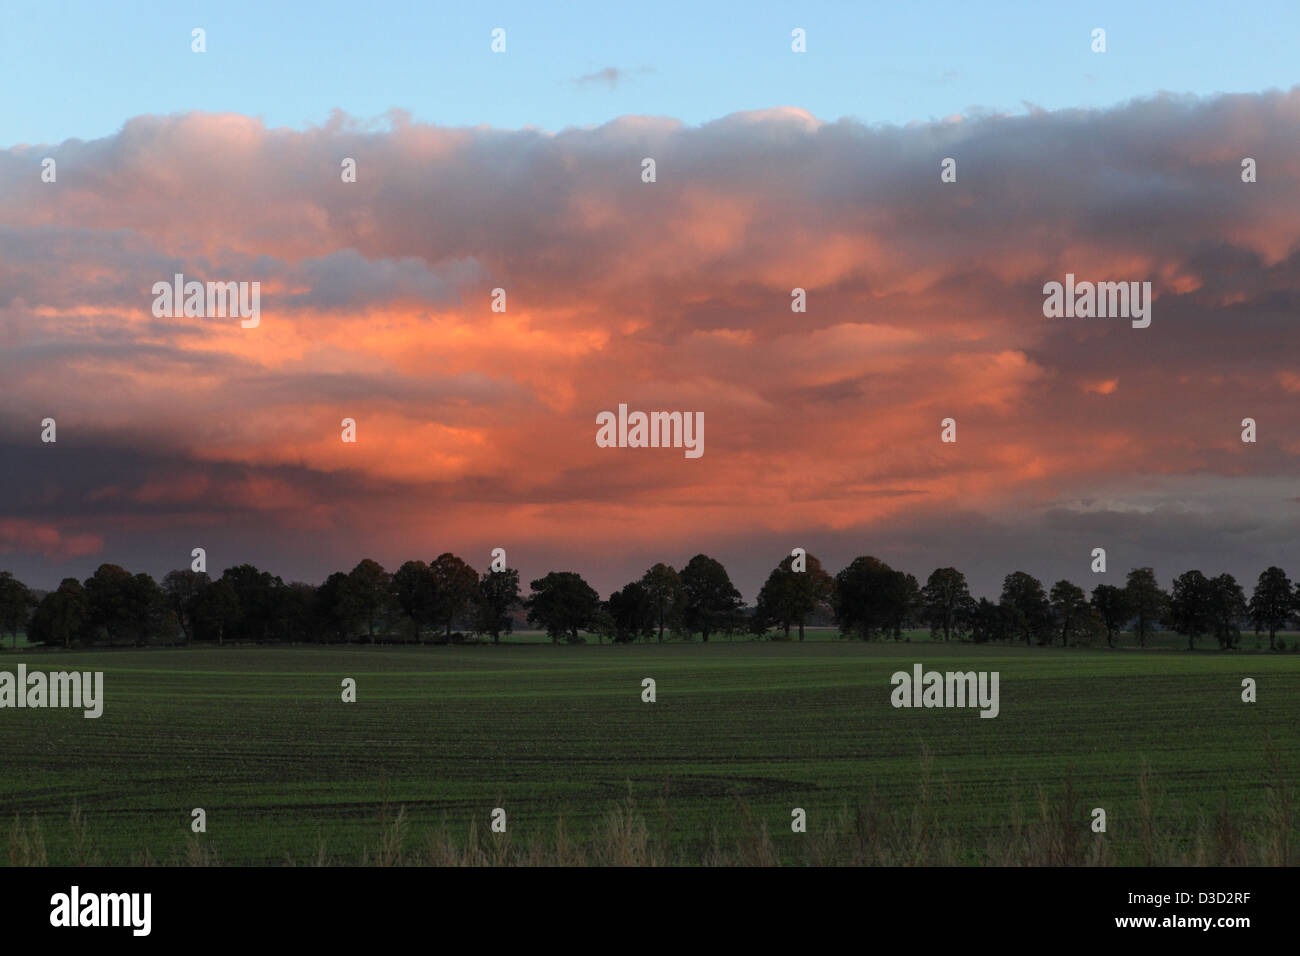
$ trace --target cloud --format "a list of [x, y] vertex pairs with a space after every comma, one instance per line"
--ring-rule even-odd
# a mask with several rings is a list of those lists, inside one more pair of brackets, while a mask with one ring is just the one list
[[[199, 113], [132, 118], [114, 137], [0, 151], [0, 437], [8, 470], [8, 552], [58, 582], [58, 563], [95, 540], [167, 567], [191, 528], [222, 535], [249, 560], [277, 555], [286, 576], [313, 573], [336, 552], [352, 564], [363, 551], [390, 563], [456, 546], [471, 554], [513, 542], [543, 569], [555, 554], [611, 569], [670, 550], [784, 554], [796, 538], [946, 565], [945, 547], [997, 568], [1023, 554], [1052, 567], [1053, 514], [1108, 487], [1172, 495], [1192, 476], [1207, 483], [1209, 507], [1246, 518], [1248, 534], [1210, 522], [1185, 529], [1200, 547], [1222, 531], [1226, 561], [1243, 571], [1267, 550], [1271, 482], [1293, 479], [1300, 451], [1293, 318], [1300, 303], [1300, 90], [1199, 100], [1165, 95], [1106, 110], [985, 115], [903, 128], [824, 121], [792, 106], [735, 114], [695, 127], [664, 117], [628, 116], [595, 128], [501, 130], [426, 126], [395, 112], [378, 124], [337, 115], [307, 131], [270, 128], [248, 117]], [[595, 447], [595, 415], [618, 406], [705, 412], [705, 455]], [[261, 325], [248, 331], [232, 319], [155, 319], [150, 287], [178, 272], [199, 280], [261, 282]], [[1151, 328], [1106, 319], [1044, 319], [1042, 286], [1072, 273], [1082, 280], [1152, 281]], [[1241, 183], [1240, 159], [1257, 158], [1261, 182]], [[1259, 421], [1259, 443], [1240, 443], [1242, 417]], [[39, 422], [58, 419], [58, 445], [41, 444]], [[57, 158], [59, 182], [40, 182], [40, 158]], [[940, 421], [956, 418], [958, 443], [939, 442]], [[340, 442], [342, 418], [358, 421], [357, 445]], [[942, 158], [957, 159], [957, 183], [939, 181]], [[1070, 518], [1112, 534], [1098, 512]], [[357, 182], [341, 181], [343, 158], [357, 160]], [[657, 182], [640, 180], [644, 157], [656, 159]], [[807, 312], [790, 311], [794, 288], [806, 290]], [[909, 546], [907, 527], [937, 529]], [[494, 289], [505, 290], [507, 309], [493, 311]]]
[[604, 84], [611, 90], [616, 88], [620, 82], [626, 79], [626, 73], [616, 68], [611, 66], [592, 73], [581, 76], [573, 81], [575, 85], [581, 88]]

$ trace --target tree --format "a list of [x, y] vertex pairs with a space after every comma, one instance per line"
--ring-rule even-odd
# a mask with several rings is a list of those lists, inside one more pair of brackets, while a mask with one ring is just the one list
[[2, 571], [0, 575], [0, 635], [7, 633], [12, 635], [15, 651], [18, 632], [26, 629], [31, 609], [36, 603], [31, 592], [24, 583], [18, 580], [8, 571]]
[[124, 641], [141, 645], [148, 635], [150, 620], [156, 620], [154, 603], [161, 600], [161, 594], [152, 578], [146, 574], [132, 575], [118, 565], [102, 564], [84, 584], [89, 607], [89, 626], [93, 633], [105, 635], [110, 642]]
[[843, 634], [855, 634], [863, 640], [870, 640], [878, 633], [895, 632], [909, 612], [910, 593], [915, 586], [915, 579], [908, 583], [909, 575], [903, 575], [875, 557], [861, 556], [856, 558], [836, 575], [832, 603], [836, 622]]
[[945, 641], [949, 641], [954, 631], [958, 631], [964, 622], [969, 620], [976, 604], [970, 593], [967, 582], [963, 573], [951, 567], [937, 569], [931, 573], [921, 593], [921, 616], [933, 633], [942, 632]]
[[237, 599], [238, 613], [236, 618], [228, 624], [226, 636], [238, 641], [264, 642], [270, 638], [277, 629], [276, 617], [281, 605], [277, 592], [284, 587], [282, 580], [247, 563], [225, 569], [222, 577], [231, 587]]
[[1282, 568], [1271, 566], [1260, 574], [1249, 605], [1250, 618], [1256, 627], [1267, 631], [1269, 638], [1269, 650], [1276, 650], [1275, 637], [1277, 631], [1283, 629], [1296, 610], [1296, 601], [1291, 582]]
[[276, 594], [278, 599], [277, 619], [282, 625], [281, 633], [284, 640], [295, 643], [314, 641], [317, 621], [316, 601], [317, 597], [317, 588], [312, 585], [301, 582], [293, 582], [277, 590]]
[[1154, 625], [1165, 617], [1169, 608], [1169, 595], [1159, 588], [1153, 569], [1146, 567], [1131, 570], [1127, 576], [1125, 588], [1125, 598], [1130, 616], [1134, 619], [1140, 647], [1145, 647], [1146, 636]]
[[1248, 615], [1248, 606], [1243, 590], [1231, 574], [1223, 573], [1210, 580], [1210, 613], [1213, 632], [1222, 650], [1236, 648], [1240, 638], [1239, 624]]
[[412, 621], [415, 640], [419, 644], [423, 625], [433, 622], [434, 613], [434, 583], [430, 567], [424, 561], [411, 560], [404, 563], [393, 576], [392, 583], [397, 602], [403, 613]]
[[500, 571], [489, 571], [484, 573], [479, 581], [475, 602], [475, 629], [481, 633], [490, 634], [494, 644], [498, 643], [501, 633], [510, 633], [513, 621], [512, 612], [520, 603], [520, 583], [518, 570], [507, 568]]
[[913, 574], [896, 571], [888, 578], [886, 585], [888, 595], [886, 624], [896, 641], [901, 639], [901, 632], [920, 620], [921, 608], [921, 589], [918, 581]]
[[680, 615], [683, 594], [680, 575], [670, 566], [662, 563], [657, 563], [643, 575], [641, 582], [648, 593], [658, 626], [658, 641], [662, 644], [665, 627], [675, 626]]
[[224, 645], [224, 639], [231, 630], [236, 627], [240, 619], [240, 608], [238, 596], [230, 580], [224, 576], [203, 589], [196, 598], [194, 613], [195, 632], [209, 637], [215, 637], [219, 646]]
[[977, 643], [1011, 640], [1013, 623], [1011, 612], [1000, 603], [994, 603], [985, 598], [980, 598], [971, 616], [971, 639]]
[[1027, 646], [1036, 637], [1040, 645], [1047, 643], [1052, 631], [1051, 605], [1041, 583], [1029, 573], [1018, 571], [1006, 576], [1000, 602], [1007, 611], [1012, 633], [1023, 637]]
[[1168, 616], [1171, 626], [1179, 633], [1188, 636], [1188, 649], [1193, 650], [1196, 637], [1209, 632], [1215, 628], [1215, 609], [1212, 583], [1198, 570], [1189, 570], [1174, 580]]
[[1077, 586], [1066, 580], [1062, 580], [1053, 585], [1050, 595], [1052, 610], [1057, 623], [1061, 630], [1063, 645], [1068, 647], [1071, 634], [1084, 629], [1086, 624], [1085, 620], [1090, 610], [1085, 592]]
[[621, 590], [612, 593], [605, 607], [611, 619], [613, 640], [618, 643], [630, 643], [640, 638], [650, 638], [655, 632], [656, 614], [649, 591], [641, 582], [631, 582]]
[[562, 635], [567, 635], [571, 643], [577, 643], [579, 629], [587, 628], [600, 606], [599, 595], [576, 572], [550, 572], [544, 578], [533, 580], [530, 584], [531, 594], [525, 603], [528, 610], [528, 622], [542, 625], [554, 643]]
[[463, 560], [451, 553], [442, 553], [430, 566], [433, 583], [433, 619], [435, 623], [445, 625], [446, 635], [450, 640], [453, 621], [462, 615], [473, 601], [480, 580], [477, 572]]
[[320, 629], [324, 634], [336, 636], [340, 642], [347, 642], [351, 637], [354, 629], [362, 618], [361, 603], [355, 591], [355, 583], [350, 576], [341, 572], [336, 572], [328, 576], [316, 593], [316, 608]]
[[691, 632], [699, 630], [706, 644], [711, 633], [729, 632], [739, 625], [742, 602], [740, 592], [735, 588], [721, 562], [701, 554], [696, 554], [680, 572], [683, 595], [683, 623]]
[[380, 565], [372, 559], [363, 559], [349, 574], [357, 606], [362, 618], [366, 623], [369, 643], [375, 644], [375, 620], [392, 598], [392, 576]]
[[829, 600], [834, 588], [834, 579], [828, 574], [815, 556], [804, 554], [804, 570], [794, 570], [794, 556], [786, 556], [770, 574], [758, 596], [754, 617], [755, 625], [765, 631], [769, 623], [783, 627], [787, 640], [792, 626], [797, 623], [800, 641], [805, 640], [805, 618]]
[[1126, 590], [1118, 586], [1102, 584], [1095, 587], [1091, 600], [1091, 606], [1098, 616], [1105, 630], [1108, 646], [1113, 647], [1114, 636], [1132, 616]]
[[89, 608], [84, 589], [76, 578], [64, 578], [56, 590], [45, 595], [36, 607], [28, 627], [28, 637], [31, 642], [52, 645], [61, 645], [69, 649], [73, 642], [81, 639], [89, 616]]
[[175, 614], [179, 625], [187, 644], [192, 643], [196, 605], [199, 595], [211, 582], [206, 572], [197, 572], [187, 569], [179, 569], [168, 572], [162, 583], [162, 590], [170, 607]]

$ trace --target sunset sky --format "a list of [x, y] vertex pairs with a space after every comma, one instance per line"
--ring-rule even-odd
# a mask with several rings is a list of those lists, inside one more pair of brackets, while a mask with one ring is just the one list
[[[661, 559], [679, 567], [697, 551], [722, 559], [749, 602], [771, 566], [800, 545], [834, 571], [864, 553], [919, 575], [954, 564], [986, 595], [1013, 569], [1091, 587], [1151, 564], [1163, 584], [1190, 566], [1251, 582], [1270, 563], [1300, 572], [1300, 90], [1292, 85], [1300, 23], [1292, 3], [1256, 13], [1279, 28], [1252, 36], [1238, 16], [1180, 4], [1178, 17], [1090, 3], [1071, 13], [1008, 3], [978, 17], [963, 5], [827, 5], [653, 6], [633, 15], [577, 5], [543, 16], [537, 4], [440, 14], [432, 4], [322, 6], [309, 22], [261, 20], [258, 5], [226, 4], [123, 18], [80, 4], [29, 5], [6, 15], [0, 60], [0, 567], [43, 589], [109, 561], [159, 576], [205, 546], [211, 572], [243, 561], [313, 584], [369, 555], [389, 567], [452, 550], [483, 571], [495, 546], [528, 578], [572, 568], [606, 594]], [[1069, 273], [1082, 280], [1151, 281], [1154, 301], [1149, 329], [1119, 319], [1043, 318], [1043, 285]], [[261, 282], [261, 325], [243, 330], [237, 318], [155, 318], [151, 286], [178, 273], [189, 279]], [[704, 412], [705, 451], [597, 448], [596, 414], [618, 408]], [[1110, 574], [1089, 573], [1092, 548], [1107, 548]], [[1091, 28], [1107, 28], [1108, 53], [1089, 52]], [[790, 52], [790, 29], [808, 29], [808, 53]], [[206, 28], [208, 53], [190, 52], [191, 27]], [[357, 420], [357, 444], [340, 442], [342, 418]], [[57, 419], [58, 443], [40, 442], [43, 418]], [[944, 157], [957, 159], [957, 183], [939, 182]], [[507, 53], [488, 50], [495, 26], [507, 29]], [[792, 288], [807, 289], [808, 312], [791, 312]], [[1244, 417], [1258, 421], [1258, 443], [1240, 441]], [[1259, 182], [1242, 183], [1242, 158], [1256, 159]], [[957, 419], [957, 443], [939, 442], [945, 417]], [[340, 181], [343, 158], [357, 159], [357, 183]], [[657, 182], [641, 182], [642, 157], [656, 159]], [[507, 312], [490, 311], [494, 287], [507, 290]], [[57, 161], [57, 182], [40, 180], [45, 157]]]

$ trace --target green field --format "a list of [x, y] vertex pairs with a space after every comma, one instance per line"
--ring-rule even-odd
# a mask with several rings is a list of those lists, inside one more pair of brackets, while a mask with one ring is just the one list
[[[354, 862], [396, 849], [416, 856], [435, 830], [464, 843], [472, 820], [484, 845], [492, 808], [506, 808], [511, 846], [556, 846], [558, 820], [574, 842], [608, 837], [615, 808], [628, 809], [663, 862], [731, 859], [764, 835], [775, 860], [804, 861], [811, 845], [829, 863], [851, 841], [861, 862], [864, 833], [902, 862], [988, 862], [990, 846], [1000, 862], [1049, 862], [1033, 841], [1079, 839], [1078, 853], [1104, 842], [1107, 862], [1217, 862], [1245, 852], [1251, 862], [1293, 861], [1300, 843], [1294, 792], [1300, 781], [1300, 654], [1102, 650], [815, 640], [796, 643], [721, 640], [707, 645], [560, 646], [525, 642], [497, 646], [236, 648], [2, 653], [0, 669], [103, 670], [106, 704], [97, 721], [67, 710], [0, 709], [0, 806], [9, 832], [9, 862], [21, 862], [36, 831], [49, 863], [88, 858], [107, 864], [213, 858], [222, 863]], [[929, 669], [1000, 671], [1000, 717], [981, 720], [977, 710], [893, 709], [889, 676], [915, 662]], [[1099, 838], [1087, 828], [1092, 807], [1107, 810], [1108, 832]], [[193, 837], [188, 823], [194, 806], [207, 810], [207, 833]], [[789, 832], [793, 807], [808, 811], [808, 834]], [[1242, 677], [1257, 679], [1258, 703], [1240, 701]], [[358, 681], [357, 703], [340, 702], [344, 677]], [[85, 845], [75, 848], [74, 807], [83, 812]], [[657, 680], [657, 703], [640, 700], [645, 676]], [[1220, 847], [1203, 861], [1207, 839]]]

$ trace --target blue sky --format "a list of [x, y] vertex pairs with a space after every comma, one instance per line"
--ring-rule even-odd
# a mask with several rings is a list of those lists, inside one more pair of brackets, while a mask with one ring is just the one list
[[[107, 136], [133, 115], [191, 110], [233, 111], [296, 128], [323, 123], [333, 108], [366, 120], [400, 107], [422, 121], [451, 125], [538, 126], [548, 129], [599, 124], [622, 114], [657, 114], [699, 123], [739, 110], [794, 105], [827, 120], [847, 116], [872, 124], [925, 121], [973, 109], [1020, 112], [1028, 102], [1048, 109], [1107, 106], [1161, 90], [1206, 94], [1288, 88], [1295, 83], [1300, 7], [1296, 2], [1222, 3], [911, 3], [796, 2], [778, 3], [471, 3], [320, 2], [115, 3], [50, 1], [6, 4], [0, 15], [0, 147]], [[505, 55], [490, 53], [490, 30], [499, 26], [508, 31]], [[1108, 53], [1093, 54], [1089, 47], [1093, 27], [1107, 29]], [[190, 29], [206, 28], [208, 53], [190, 53]], [[807, 30], [808, 53], [790, 53], [790, 30]], [[617, 84], [578, 80], [612, 67], [621, 72]]]

